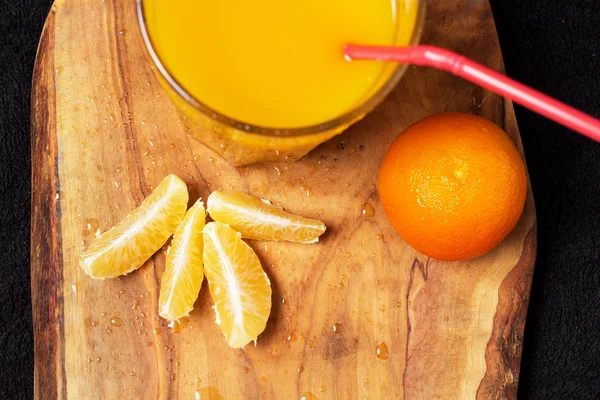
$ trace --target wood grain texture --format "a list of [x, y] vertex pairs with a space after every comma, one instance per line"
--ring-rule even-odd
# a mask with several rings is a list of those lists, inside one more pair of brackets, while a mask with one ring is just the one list
[[[33, 171], [31, 269], [35, 342], [35, 397], [39, 399], [185, 399], [293, 399], [302, 397], [324, 399], [512, 399], [516, 397], [523, 331], [535, 258], [535, 213], [531, 192], [519, 224], [500, 246], [485, 256], [468, 262], [443, 263], [424, 257], [405, 244], [395, 233], [382, 210], [375, 186], [378, 167], [389, 144], [404, 127], [437, 111], [464, 111], [483, 115], [504, 127], [520, 149], [520, 139], [511, 103], [444, 72], [411, 67], [394, 92], [365, 119], [293, 164], [268, 164], [234, 168], [186, 134], [174, 107], [163, 93], [144, 54], [132, 0], [60, 0], [53, 6], [40, 41], [32, 98], [32, 149]], [[273, 284], [273, 310], [265, 332], [246, 350], [229, 350], [215, 320], [205, 284], [191, 317], [171, 328], [157, 314], [158, 288], [166, 256], [161, 250], [138, 271], [120, 279], [91, 281], [78, 266], [78, 254], [98, 230], [104, 231], [124, 217], [169, 173], [177, 174], [189, 184], [192, 202], [214, 190], [238, 190], [273, 200], [292, 212], [323, 220], [329, 229], [317, 245], [251, 241]], [[493, 21], [487, 0], [441, 0], [429, 3], [423, 41], [450, 48], [498, 70], [504, 68]], [[376, 210], [373, 217], [364, 217], [360, 211], [367, 202]]]

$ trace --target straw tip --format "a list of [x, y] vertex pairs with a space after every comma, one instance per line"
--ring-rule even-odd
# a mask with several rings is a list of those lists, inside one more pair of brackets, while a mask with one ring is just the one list
[[344, 55], [344, 59], [345, 57], [346, 61], [353, 61], [352, 52], [354, 45], [350, 44], [344, 44], [343, 47]]

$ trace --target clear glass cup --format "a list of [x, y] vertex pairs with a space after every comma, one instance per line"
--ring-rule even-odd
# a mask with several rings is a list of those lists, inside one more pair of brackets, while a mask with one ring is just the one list
[[[406, 65], [396, 65], [390, 62], [386, 67], [389, 73], [382, 73], [382, 82], [374, 82], [372, 93], [367, 95], [361, 104], [342, 115], [320, 124], [297, 128], [268, 128], [250, 124], [230, 118], [208, 107], [189, 93], [173, 76], [163, 63], [155, 50], [149, 34], [143, 4], [156, 0], [137, 0], [138, 20], [149, 58], [154, 65], [159, 80], [167, 93], [177, 106], [189, 132], [202, 143], [223, 156], [227, 161], [236, 166], [240, 166], [258, 162], [279, 161], [293, 161], [298, 160], [320, 144], [339, 134], [351, 125], [361, 119], [369, 112], [375, 108], [396, 85], [406, 69]], [[420, 37], [424, 21], [425, 5], [423, 0], [396, 0], [396, 3], [404, 2], [416, 8], [410, 44], [416, 44]], [[398, 27], [403, 22], [399, 20]]]

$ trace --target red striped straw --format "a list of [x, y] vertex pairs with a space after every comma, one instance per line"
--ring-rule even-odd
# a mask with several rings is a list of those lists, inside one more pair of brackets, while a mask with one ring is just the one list
[[422, 45], [405, 47], [367, 46], [350, 44], [345, 46], [345, 56], [351, 60], [363, 59], [368, 60], [390, 61], [431, 67], [449, 72], [512, 100], [533, 111], [584, 135], [600, 143], [600, 120], [578, 110], [495, 71], [458, 54], [438, 47]]

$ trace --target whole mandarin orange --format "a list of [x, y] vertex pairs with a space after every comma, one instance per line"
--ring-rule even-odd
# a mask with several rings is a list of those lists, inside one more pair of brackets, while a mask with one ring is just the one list
[[485, 118], [461, 113], [440, 113], [421, 120], [403, 131], [393, 142], [383, 160], [378, 179], [378, 189], [383, 207], [391, 223], [402, 238], [416, 250], [435, 259], [451, 261], [475, 258], [488, 252], [498, 245], [515, 226], [524, 208], [527, 190], [527, 175], [523, 160], [511, 140], [501, 128]]

